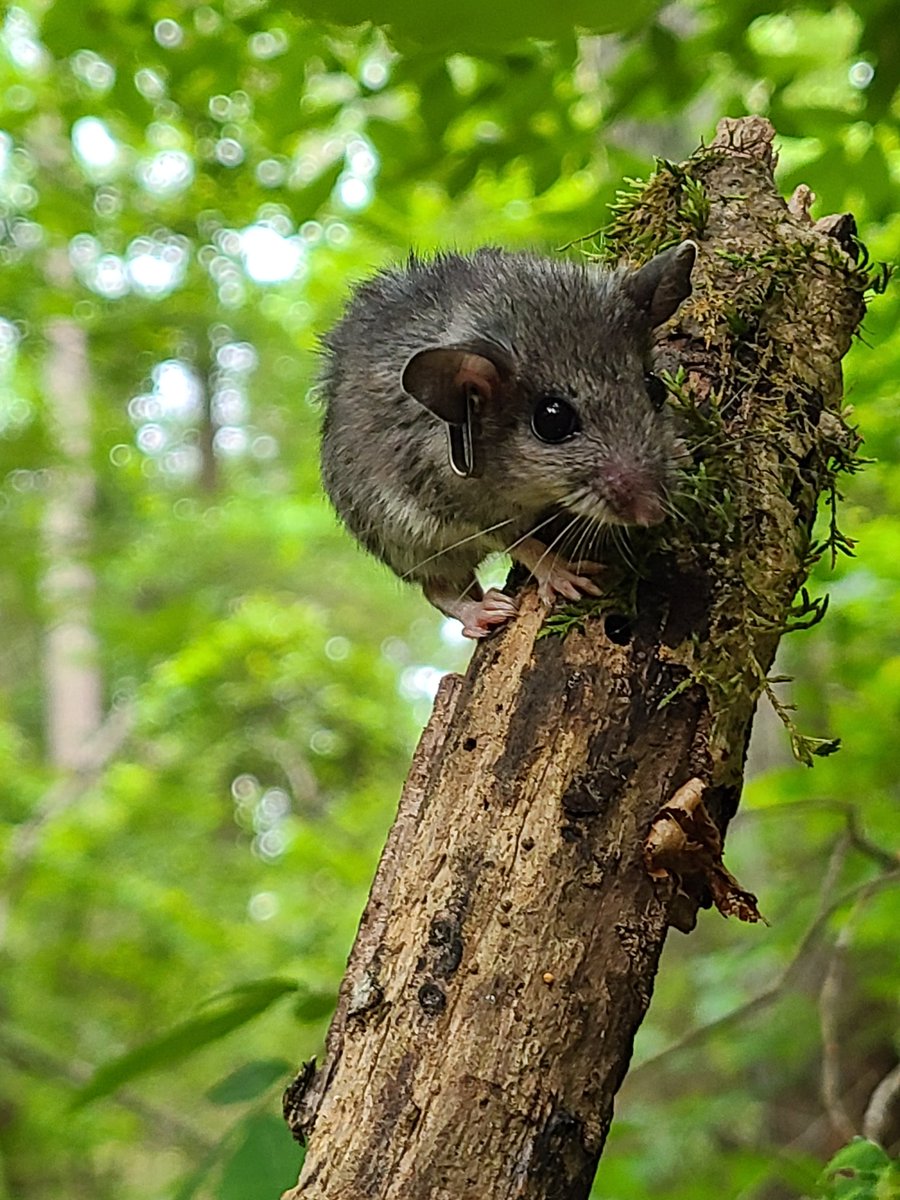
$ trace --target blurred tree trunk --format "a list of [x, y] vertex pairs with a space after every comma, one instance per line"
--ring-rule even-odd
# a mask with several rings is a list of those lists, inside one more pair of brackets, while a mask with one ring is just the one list
[[204, 327], [196, 334], [195, 347], [197, 376], [201, 391], [201, 410], [198, 446], [200, 454], [200, 471], [198, 481], [201, 494], [212, 497], [218, 492], [220, 480], [215, 447], [216, 424], [213, 409], [213, 400], [215, 388], [214, 359], [210, 351], [208, 330]]
[[47, 701], [45, 722], [48, 758], [55, 767], [77, 768], [86, 744], [102, 721], [103, 687], [92, 614], [96, 582], [90, 559], [92, 521], [96, 484], [92, 461], [93, 450], [89, 394], [90, 387], [85, 332], [74, 320], [57, 316], [46, 325], [45, 396], [49, 417], [48, 426], [55, 434], [56, 464], [51, 470], [43, 527], [45, 631], [43, 659]]
[[[751, 719], [782, 632], [816, 622], [822, 606], [794, 599], [816, 554], [811, 533], [819, 496], [832, 493], [837, 470], [854, 468], [857, 439], [842, 417], [840, 361], [861, 318], [868, 274], [857, 266], [849, 218], [812, 226], [802, 194], [786, 206], [773, 186], [770, 125], [752, 118], [721, 124], [715, 143], [678, 168], [665, 164], [642, 193], [620, 204], [608, 234], [611, 251], [643, 260], [664, 244], [692, 235], [701, 247], [693, 294], [660, 347], [663, 366], [684, 371], [672, 388], [696, 460], [680, 501], [684, 513], [632, 577], [632, 605], [578, 622], [562, 636], [540, 636], [545, 613], [529, 590], [514, 625], [478, 647], [467, 676], [446, 679], [417, 752], [352, 954], [321, 1068], [304, 1070], [284, 1097], [287, 1120], [309, 1149], [292, 1200], [581, 1200], [588, 1195], [670, 923], [690, 929], [699, 903], [753, 917], [753, 900], [721, 868], [715, 841], [737, 809]], [[795, 753], [804, 760], [832, 749], [789, 728]], [[655, 875], [650, 878], [646, 840], [652, 826]], [[611, 594], [623, 582], [609, 564]], [[838, 548], [842, 537], [833, 525], [827, 539]]]

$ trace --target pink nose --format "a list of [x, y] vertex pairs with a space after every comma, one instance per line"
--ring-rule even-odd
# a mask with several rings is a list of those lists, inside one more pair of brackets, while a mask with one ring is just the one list
[[665, 515], [661, 498], [655, 480], [645, 468], [616, 465], [607, 468], [603, 473], [600, 485], [602, 495], [616, 516], [626, 523], [647, 526], [659, 523]]
[[659, 497], [651, 494], [642, 494], [634, 499], [632, 506], [632, 513], [631, 518], [634, 523], [641, 526], [650, 526], [661, 522], [664, 518], [665, 514], [663, 506]]

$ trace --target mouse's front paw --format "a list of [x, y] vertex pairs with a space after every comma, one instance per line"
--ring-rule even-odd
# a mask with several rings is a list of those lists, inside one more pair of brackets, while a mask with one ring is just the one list
[[602, 596], [602, 591], [588, 576], [602, 571], [601, 564], [590, 562], [582, 562], [571, 564], [561, 557], [549, 555], [532, 570], [538, 582], [538, 593], [541, 600], [550, 607], [559, 596], [575, 602], [585, 596]]
[[506, 623], [517, 615], [518, 610], [514, 600], [496, 589], [489, 589], [481, 600], [464, 601], [459, 606], [459, 610], [456, 614], [463, 623], [462, 631], [465, 636], [476, 639], [484, 638], [497, 627]]
[[571, 563], [564, 557], [555, 553], [535, 538], [529, 536], [511, 551], [514, 558], [525, 565], [538, 583], [538, 594], [544, 604], [551, 606], [559, 596], [569, 600], [577, 600], [585, 596], [601, 596], [603, 591], [588, 577], [603, 570], [602, 564], [586, 561]]

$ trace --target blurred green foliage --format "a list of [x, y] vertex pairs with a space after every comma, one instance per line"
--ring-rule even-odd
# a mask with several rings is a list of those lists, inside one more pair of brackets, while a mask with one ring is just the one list
[[[648, 173], [654, 156], [685, 157], [726, 113], [766, 112], [778, 127], [783, 190], [805, 181], [819, 194], [817, 214], [852, 209], [874, 259], [898, 255], [900, 24], [890, 0], [780, 5], [764, 0], [471, 5], [337, 2], [32, 0], [6, 9], [0, 44], [0, 537], [7, 567], [0, 576], [0, 845], [4, 858], [0, 1032], [0, 1198], [269, 1200], [294, 1180], [301, 1156], [279, 1119], [279, 1091], [297, 1064], [317, 1051], [411, 750], [440, 673], [465, 661], [461, 643], [420, 598], [359, 553], [339, 530], [317, 490], [314, 347], [354, 280], [411, 249], [487, 242], [554, 247], [598, 229], [624, 177]], [[827, 621], [784, 647], [800, 724], [845, 746], [810, 772], [794, 764], [765, 712], [751, 757], [754, 778], [729, 840], [730, 865], [760, 896], [772, 928], [727, 926], [707, 914], [695, 936], [671, 940], [594, 1191], [596, 1199], [812, 1196], [826, 1161], [873, 1115], [873, 1095], [897, 1062], [898, 909], [896, 868], [900, 718], [900, 335], [895, 291], [877, 301], [847, 365], [847, 390], [875, 464], [847, 486], [842, 528], [859, 543], [858, 557], [817, 569], [816, 592], [832, 595]], [[68, 445], [46, 383], [53, 319], [61, 317], [84, 335], [89, 371], [90, 441], [78, 464], [93, 485], [74, 555], [88, 580], [96, 656], [82, 665], [102, 690], [103, 725], [74, 766], [54, 763], [48, 738], [54, 542], [47, 517], [71, 477]], [[822, 1179], [825, 1196], [887, 1196], [889, 1166], [853, 1142]], [[893, 1154], [900, 1143], [900, 1111], [889, 1103], [878, 1133]]]

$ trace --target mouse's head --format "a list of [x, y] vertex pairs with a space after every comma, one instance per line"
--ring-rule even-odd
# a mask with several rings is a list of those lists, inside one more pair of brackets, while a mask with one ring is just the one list
[[678, 447], [662, 381], [651, 371], [651, 331], [671, 317], [691, 291], [690, 277], [697, 249], [688, 241], [661, 253], [639, 270], [596, 271], [530, 256], [489, 253], [485, 263], [496, 279], [495, 295], [476, 296], [467, 317], [474, 335], [419, 351], [405, 364], [402, 387], [448, 426], [451, 465], [458, 475], [480, 477], [480, 486], [497, 494], [504, 504], [528, 514], [554, 505], [595, 522], [646, 525], [661, 521]]

